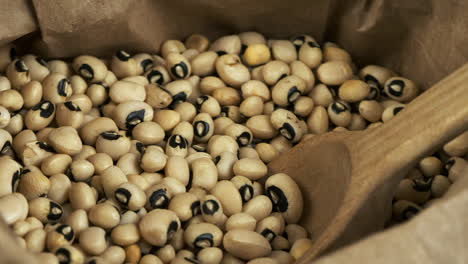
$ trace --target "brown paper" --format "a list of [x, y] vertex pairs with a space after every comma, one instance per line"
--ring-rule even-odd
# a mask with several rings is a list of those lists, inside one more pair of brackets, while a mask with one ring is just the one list
[[[261, 32], [269, 37], [280, 38], [305, 33], [311, 34], [319, 41], [328, 40], [337, 42], [349, 51], [359, 65], [372, 64], [385, 65], [427, 87], [465, 63], [468, 57], [467, 33], [468, 17], [468, 2], [461, 0], [442, 1], [438, 0], [260, 0], [253, 1], [241, 0], [200, 0], [196, 1], [184, 0], [159, 1], [155, 0], [88, 0], [84, 1], [70, 0], [51, 1], [43, 0], [0, 0], [0, 45], [15, 40], [43, 57], [69, 57], [81, 54], [107, 56], [119, 49], [131, 51], [157, 52], [162, 41], [169, 39], [182, 39], [193, 33], [202, 33], [213, 39], [221, 35], [253, 30]], [[388, 263], [376, 258], [380, 255], [388, 257], [393, 264], [404, 258], [390, 248], [405, 250], [407, 254], [414, 253], [409, 249], [413, 246], [416, 256], [432, 257], [427, 244], [413, 245], [423, 240], [431, 243], [430, 230], [436, 230], [442, 239], [454, 232], [439, 227], [449, 227], [454, 223], [454, 231], [459, 233], [458, 239], [463, 239], [468, 232], [462, 229], [460, 219], [466, 218], [468, 212], [462, 202], [468, 199], [468, 192], [459, 192], [455, 197], [448, 199], [411, 222], [388, 232], [389, 244], [385, 243], [387, 233], [377, 235], [326, 259], [323, 263], [338, 263], [333, 260], [340, 259], [347, 263], [360, 263], [359, 258], [361, 254], [376, 263]], [[411, 237], [412, 229], [425, 231]], [[420, 229], [414, 222], [427, 223]], [[400, 240], [398, 232], [406, 233]], [[419, 220], [426, 217], [430, 220]], [[438, 216], [442, 213], [448, 216]], [[371, 253], [365, 254], [368, 249]]]
[[397, 263], [401, 264], [426, 263], [424, 264], [468, 263], [468, 238], [468, 227], [465, 222], [468, 217], [468, 166], [464, 172], [464, 176], [452, 185], [446, 195], [438, 201], [409, 221], [384, 232], [379, 233], [369, 237], [362, 241], [342, 249], [328, 256], [321, 258], [313, 263], [320, 264], [356, 263], [390, 264]]

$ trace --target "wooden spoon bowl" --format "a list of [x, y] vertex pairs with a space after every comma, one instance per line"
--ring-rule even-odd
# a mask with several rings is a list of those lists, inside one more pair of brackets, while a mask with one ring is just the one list
[[272, 173], [285, 172], [295, 179], [301, 186], [305, 202], [302, 223], [311, 234], [314, 245], [298, 263], [307, 263], [322, 254], [355, 241], [372, 232], [382, 229], [391, 212], [391, 201], [395, 188], [407, 171], [411, 168], [423, 157], [430, 154], [454, 137], [468, 129], [468, 64], [467, 64], [425, 92], [409, 104], [391, 120], [378, 127], [356, 132], [336, 132], [319, 135], [299, 144], [270, 163], [269, 168]]

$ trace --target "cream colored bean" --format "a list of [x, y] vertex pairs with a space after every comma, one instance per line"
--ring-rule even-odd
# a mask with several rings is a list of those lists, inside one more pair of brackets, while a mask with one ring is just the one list
[[45, 233], [47, 232], [42, 229], [38, 228], [29, 232], [24, 238], [26, 243], [26, 247], [29, 251], [34, 253], [38, 253], [42, 252], [45, 248], [47, 234]]
[[120, 168], [116, 166], [111, 166], [104, 170], [101, 174], [102, 181], [102, 185], [106, 195], [108, 198], [112, 197], [119, 185], [128, 181], [127, 178]]
[[450, 141], [443, 146], [443, 150], [448, 154], [451, 156], [462, 156], [468, 153], [468, 130]]
[[255, 231], [255, 229], [257, 222], [255, 218], [249, 214], [245, 213], [237, 213], [232, 215], [226, 220], [225, 227], [226, 231], [228, 231], [238, 229], [248, 230], [251, 231]]
[[252, 231], [238, 229], [234, 230], [228, 231], [225, 235], [223, 239], [223, 245], [227, 252], [235, 256], [242, 259], [249, 260], [269, 255], [271, 251], [271, 246], [265, 238], [259, 234]]
[[208, 247], [210, 248], [205, 248], [199, 251], [197, 255], [197, 259], [202, 263], [211, 264], [219, 264], [221, 261], [223, 257], [223, 252], [220, 248], [214, 247]]
[[201, 223], [197, 224], [192, 224], [187, 227], [184, 233], [185, 242], [190, 248], [195, 249], [201, 249], [211, 247], [218, 247], [221, 243], [223, 239], [223, 234], [221, 230], [216, 225], [208, 223]]
[[255, 231], [263, 236], [270, 242], [272, 242], [275, 238], [283, 233], [285, 227], [285, 223], [283, 217], [279, 214], [275, 214], [277, 215], [272, 215], [265, 218], [258, 222]]
[[270, 215], [273, 209], [273, 205], [271, 201], [267, 196], [263, 195], [259, 195], [254, 197], [246, 203], [244, 204], [242, 212], [246, 213], [252, 216], [258, 221], [260, 221], [269, 215]]
[[47, 198], [43, 197], [40, 197], [29, 201], [29, 213], [28, 211], [29, 216], [35, 217], [43, 223], [53, 222], [57, 222], [62, 218], [63, 212], [62, 206], [55, 202]]
[[121, 246], [128, 246], [136, 243], [140, 240], [140, 236], [138, 228], [136, 224], [121, 224], [112, 230], [111, 235], [111, 239], [114, 244]]
[[198, 159], [193, 161], [191, 165], [192, 175], [192, 187], [199, 187], [203, 188], [207, 190], [211, 190], [216, 185], [218, 178], [218, 174], [216, 166], [212, 160], [206, 159]]
[[78, 73], [85, 79], [91, 82], [96, 82], [103, 81], [107, 74], [107, 67], [102, 61], [97, 58], [92, 56], [82, 55], [83, 56], [76, 57], [73, 61], [72, 66], [74, 70]]
[[21, 173], [19, 182], [18, 187], [18, 192], [22, 193], [28, 200], [32, 200], [39, 197], [44, 196], [49, 192], [50, 186], [50, 180], [43, 174], [39, 168], [32, 166], [28, 166], [23, 169]]
[[272, 201], [275, 211], [280, 212], [284, 218], [288, 223], [296, 223], [300, 218], [302, 214], [303, 206], [303, 200], [301, 192], [298, 185], [286, 174], [282, 173], [278, 173], [269, 177], [265, 183], [266, 192]]
[[107, 230], [112, 228], [118, 225], [120, 221], [120, 214], [118, 209], [110, 202], [104, 202], [95, 205], [89, 210], [88, 215], [89, 221], [95, 226], [100, 227]]
[[47, 249], [52, 252], [59, 247], [72, 244], [75, 238], [75, 233], [71, 226], [70, 226], [66, 224], [57, 224], [57, 225], [53, 227], [53, 229], [47, 232], [47, 239], [46, 241], [47, 245]]
[[210, 50], [223, 54], [223, 53], [234, 54], [239, 54], [241, 50], [241, 41], [238, 35], [226, 35], [228, 36], [223, 36], [215, 40], [211, 45], [209, 49]]
[[71, 227], [75, 234], [75, 236], [78, 236], [82, 230], [88, 228], [89, 224], [88, 216], [86, 211], [82, 209], [79, 209], [74, 211], [66, 218], [65, 223]]
[[151, 211], [142, 218], [139, 223], [139, 228], [141, 236], [150, 244], [156, 246], [163, 246], [170, 240], [180, 227], [180, 221], [175, 213], [171, 211], [163, 209], [156, 209]]

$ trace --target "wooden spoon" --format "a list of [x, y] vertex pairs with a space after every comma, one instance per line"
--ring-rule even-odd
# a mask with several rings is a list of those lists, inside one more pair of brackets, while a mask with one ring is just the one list
[[429, 155], [451, 139], [468, 129], [468, 63], [461, 68], [429, 89], [409, 104], [391, 120], [378, 127], [356, 132], [336, 132], [319, 135], [299, 144], [270, 163], [269, 168], [272, 173], [285, 172], [295, 179], [302, 188], [305, 204], [302, 223], [311, 234], [314, 245], [298, 263], [307, 263], [321, 254], [348, 244], [361, 238], [365, 235], [383, 228], [384, 223], [389, 216], [393, 193], [398, 183], [409, 169], [413, 167], [422, 157]]

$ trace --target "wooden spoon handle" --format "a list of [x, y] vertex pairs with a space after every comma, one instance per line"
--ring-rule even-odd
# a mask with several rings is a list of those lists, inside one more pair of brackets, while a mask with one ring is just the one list
[[361, 134], [350, 147], [355, 149], [358, 158], [363, 159], [356, 163], [365, 168], [379, 168], [386, 171], [380, 179], [372, 180], [376, 184], [396, 174], [403, 169], [408, 168], [425, 155], [429, 155], [443, 144], [468, 129], [468, 64], [465, 65], [427, 90], [408, 105], [391, 120], [377, 128], [368, 130]]

